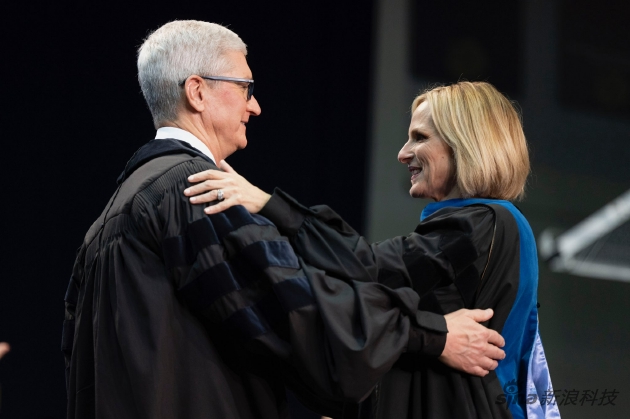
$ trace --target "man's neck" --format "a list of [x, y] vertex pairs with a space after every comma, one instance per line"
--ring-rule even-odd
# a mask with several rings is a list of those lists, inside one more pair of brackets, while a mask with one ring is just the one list
[[202, 128], [201, 121], [196, 121], [183, 118], [173, 121], [168, 121], [162, 124], [161, 126], [178, 128], [189, 132], [199, 139], [203, 143], [207, 146], [210, 151], [215, 158], [217, 164], [223, 159], [217, 138]]

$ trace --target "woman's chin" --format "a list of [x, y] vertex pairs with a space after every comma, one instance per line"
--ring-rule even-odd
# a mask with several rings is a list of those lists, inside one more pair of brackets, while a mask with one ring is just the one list
[[414, 188], [411, 188], [409, 192], [409, 195], [413, 198], [423, 199], [427, 199], [428, 197], [425, 193], [414, 191]]

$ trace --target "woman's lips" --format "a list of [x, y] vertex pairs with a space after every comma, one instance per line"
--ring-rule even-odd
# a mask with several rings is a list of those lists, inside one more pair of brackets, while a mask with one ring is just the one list
[[412, 181], [421, 173], [422, 169], [418, 167], [409, 166], [409, 170], [411, 173], [411, 181]]

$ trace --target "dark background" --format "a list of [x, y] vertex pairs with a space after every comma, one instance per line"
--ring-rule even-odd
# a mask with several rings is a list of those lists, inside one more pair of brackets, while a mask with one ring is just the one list
[[72, 2], [22, 3], [2, 6], [2, 127], [3, 135], [1, 168], [3, 197], [1, 224], [0, 341], [8, 341], [13, 349], [0, 363], [3, 396], [1, 418], [62, 418], [65, 414], [65, 386], [60, 343], [64, 295], [76, 251], [91, 223], [97, 218], [115, 187], [115, 180], [134, 151], [154, 136], [154, 129], [136, 79], [136, 50], [150, 31], [173, 19], [196, 19], [224, 24], [241, 36], [249, 50], [248, 60], [256, 81], [255, 95], [262, 108], [262, 116], [252, 119], [248, 127], [249, 146], [229, 159], [231, 165], [268, 192], [278, 185], [307, 204], [329, 203], [357, 228], [362, 229], [368, 128], [370, 42], [372, 19], [371, 1], [361, 1], [189, 2]]

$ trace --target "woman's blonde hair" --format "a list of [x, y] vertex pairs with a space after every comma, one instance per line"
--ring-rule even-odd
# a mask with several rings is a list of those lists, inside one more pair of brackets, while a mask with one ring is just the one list
[[426, 91], [414, 99], [412, 106], [412, 113], [422, 102], [427, 102], [432, 116], [433, 123], [439, 135], [453, 150], [457, 171], [457, 183], [464, 197], [482, 197], [515, 200], [523, 197], [525, 185], [530, 169], [528, 150], [520, 117], [513, 104], [490, 84], [485, 82], [459, 82], [452, 85], [435, 87]]

